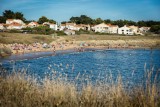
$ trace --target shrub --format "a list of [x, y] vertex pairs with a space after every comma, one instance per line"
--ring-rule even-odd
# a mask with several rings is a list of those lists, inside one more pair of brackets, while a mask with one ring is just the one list
[[0, 56], [5, 56], [13, 54], [12, 53], [11, 49], [7, 48], [0, 48]]

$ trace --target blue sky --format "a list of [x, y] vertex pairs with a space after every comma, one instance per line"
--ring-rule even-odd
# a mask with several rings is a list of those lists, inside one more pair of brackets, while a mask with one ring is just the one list
[[79, 16], [83, 14], [91, 17], [92, 18], [97, 18], [99, 17], [103, 19], [112, 19], [110, 20], [124, 19], [136, 21], [143, 20], [155, 20], [160, 21], [160, 0], [0, 0], [0, 16], [4, 10], [9, 10], [9, 9], [15, 12], [17, 11], [23, 13], [26, 19], [31, 20], [38, 20], [39, 17], [44, 16], [49, 17], [47, 18], [53, 19], [59, 22], [64, 21], [68, 21], [70, 17], [75, 16]]

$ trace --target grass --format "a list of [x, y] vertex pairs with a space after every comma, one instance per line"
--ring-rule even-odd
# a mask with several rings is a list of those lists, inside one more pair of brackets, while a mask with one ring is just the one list
[[130, 36], [116, 35], [94, 35], [96, 34], [90, 35], [91, 34], [87, 35], [89, 34], [83, 34], [81, 35], [70, 36], [66, 36], [63, 38], [70, 40], [75, 39], [76, 41], [91, 40], [140, 40], [144, 39], [147, 40], [145, 39], [154, 40], [158, 40], [156, 39], [160, 40], [160, 36]]
[[67, 81], [63, 81], [59, 78], [50, 80], [46, 77], [47, 78], [43, 79], [41, 84], [39, 84], [36, 80], [36, 78], [26, 75], [28, 74], [22, 73], [13, 73], [9, 75], [5, 75], [5, 71], [1, 70], [0, 83], [0, 106], [5, 107], [60, 107], [159, 107], [160, 105], [160, 94], [159, 96], [160, 89], [156, 83], [156, 82], [152, 84], [150, 80], [151, 80], [151, 72], [147, 72], [146, 83], [145, 87], [139, 86], [140, 87], [135, 87], [127, 91], [123, 88], [124, 83], [123, 85], [121, 78], [121, 76], [118, 76], [116, 84], [113, 80], [111, 84], [98, 83], [97, 85], [88, 84], [84, 86], [83, 87], [81, 91], [77, 91], [76, 86], [75, 84], [66, 82]]
[[53, 41], [52, 37], [48, 35], [43, 35], [33, 34], [29, 34], [15, 33], [9, 33], [1, 32], [0, 35], [0, 43], [7, 44], [17, 43], [24, 44], [29, 44], [37, 42], [42, 42], [49, 43]]

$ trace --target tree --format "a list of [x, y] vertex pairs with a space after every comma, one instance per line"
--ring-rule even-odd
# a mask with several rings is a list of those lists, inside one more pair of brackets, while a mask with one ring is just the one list
[[0, 16], [0, 23], [6, 23], [6, 18], [2, 16]]
[[5, 10], [3, 13], [3, 17], [5, 17], [7, 19], [14, 19], [15, 17], [15, 15], [13, 11], [9, 10]]
[[137, 24], [139, 27], [146, 26], [147, 26], [146, 22], [144, 21], [138, 21]]
[[95, 24], [99, 24], [104, 22], [101, 18], [97, 18], [95, 21]]
[[39, 18], [38, 22], [39, 24], [43, 24], [44, 22], [48, 22], [49, 20], [47, 17], [43, 16], [40, 18]]
[[75, 23], [78, 24], [92, 24], [93, 20], [89, 17], [85, 15], [81, 15], [80, 17], [71, 17], [69, 22]]
[[104, 23], [108, 24], [113, 22], [109, 19], [105, 19], [107, 20], [104, 20]]
[[72, 23], [80, 24], [81, 22], [80, 21], [80, 17], [71, 17], [70, 20]]
[[52, 19], [49, 19], [49, 23], [57, 24], [56, 23], [56, 21]]
[[155, 33], [160, 34], [160, 25], [152, 25], [150, 31]]
[[21, 19], [22, 21], [26, 21], [26, 20], [21, 12], [17, 12], [13, 15], [16, 17], [13, 18], [17, 19]]

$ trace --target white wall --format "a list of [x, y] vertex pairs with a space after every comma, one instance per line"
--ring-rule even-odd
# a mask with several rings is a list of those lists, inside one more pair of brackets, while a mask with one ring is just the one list
[[133, 31], [128, 27], [124, 26], [119, 28], [118, 29], [118, 34], [133, 35], [134, 34]]
[[58, 28], [57, 24], [50, 24], [50, 28], [54, 30], [57, 30]]

